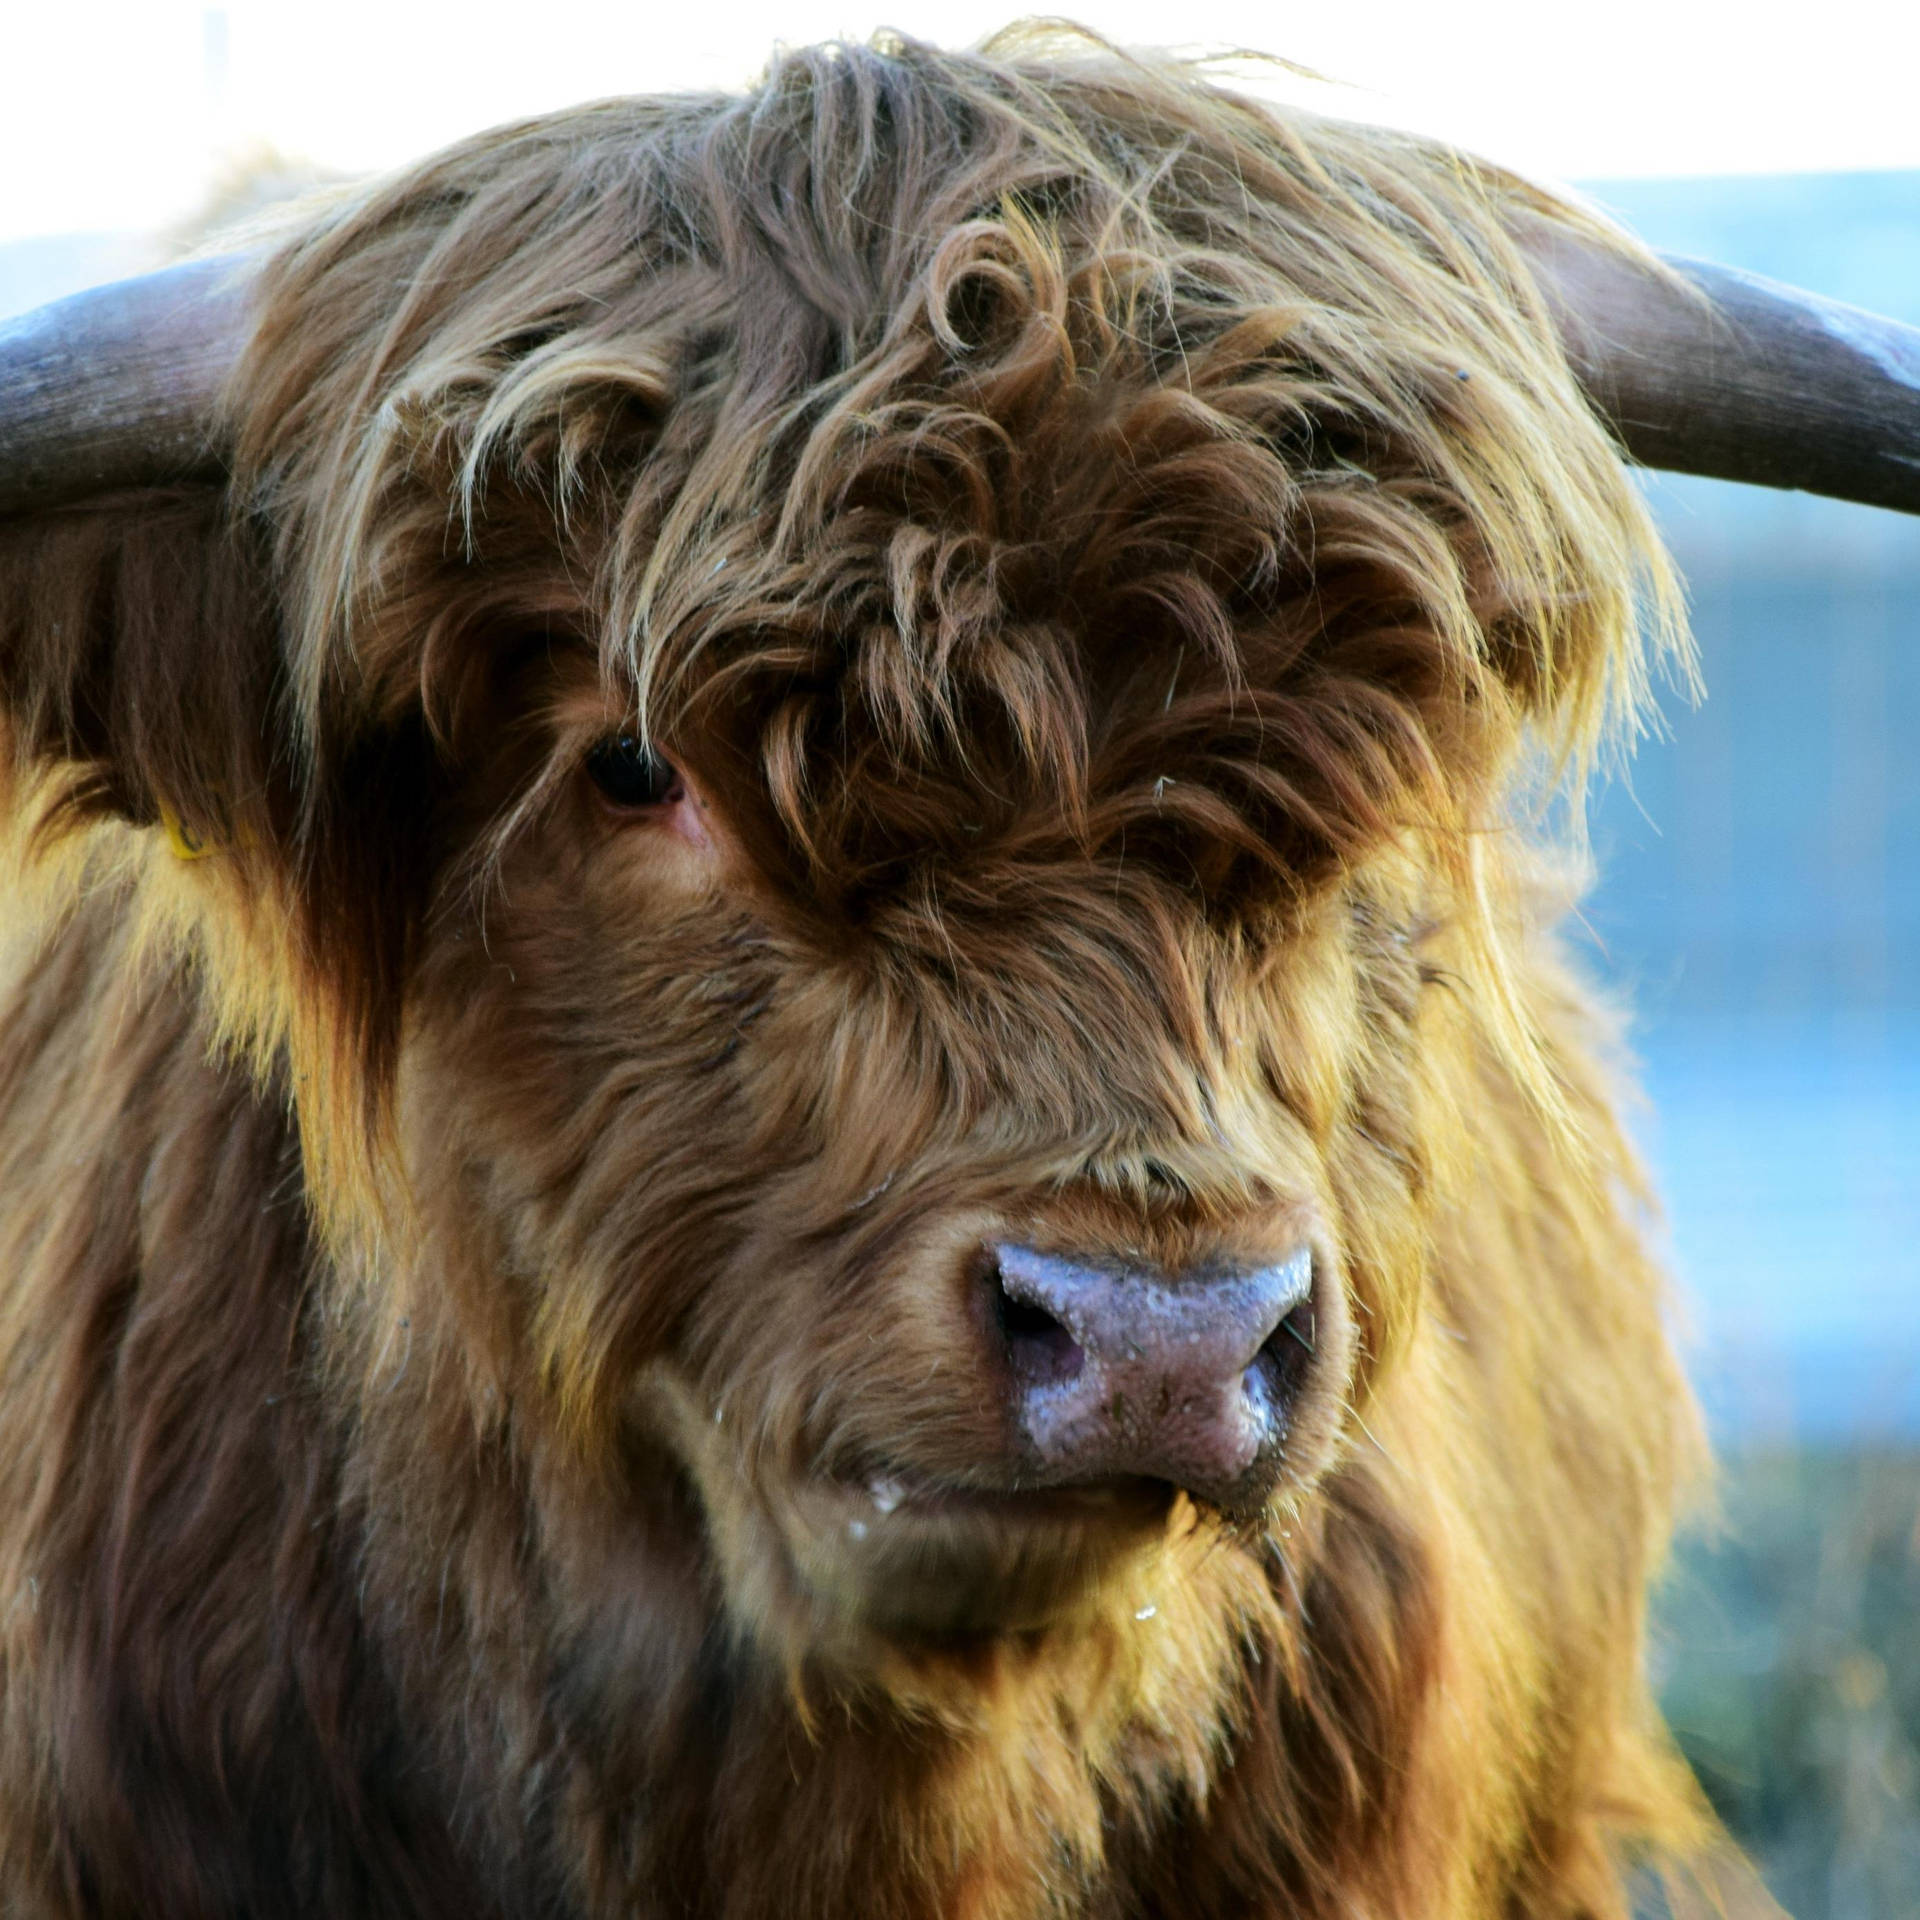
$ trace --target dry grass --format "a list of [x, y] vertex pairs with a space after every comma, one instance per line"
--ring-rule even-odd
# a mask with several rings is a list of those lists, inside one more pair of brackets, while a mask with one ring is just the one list
[[1777, 1899], [1800, 1920], [1907, 1920], [1920, 1915], [1920, 1449], [1807, 1449], [1736, 1454], [1725, 1464], [1723, 1527], [1684, 1549], [1660, 1610], [1663, 1701], [1684, 1749], [1725, 1820], [1761, 1864]]

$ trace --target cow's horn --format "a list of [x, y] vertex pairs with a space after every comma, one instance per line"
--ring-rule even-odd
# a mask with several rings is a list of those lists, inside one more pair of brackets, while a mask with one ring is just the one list
[[253, 260], [230, 256], [191, 261], [137, 278], [87, 290], [0, 325], [0, 515], [50, 506], [104, 492], [194, 478], [217, 478], [225, 470], [211, 431], [215, 402], [246, 338]]
[[1662, 257], [1666, 275], [1563, 229], [1538, 228], [1523, 236], [1579, 379], [1632, 458], [1643, 465], [1780, 488], [1792, 488], [1920, 514], [1920, 329], [1735, 270], [1678, 257]]

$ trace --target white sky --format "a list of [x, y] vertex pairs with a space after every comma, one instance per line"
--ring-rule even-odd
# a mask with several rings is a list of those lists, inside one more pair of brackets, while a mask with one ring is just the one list
[[[193, 209], [219, 156], [258, 141], [350, 172], [396, 164], [491, 122], [607, 93], [744, 82], [777, 38], [796, 43], [888, 23], [939, 41], [966, 42], [1015, 14], [1019, 0], [479, 0], [459, 6], [412, 0], [4, 0], [0, 81], [0, 240], [36, 234], [155, 227]], [[1063, 9], [1125, 42], [1257, 46], [1360, 86], [1341, 111], [1417, 125], [1546, 177], [1920, 166], [1920, 0], [1834, 0], [1789, 8], [1714, 0], [1352, 0], [1308, 6], [1273, 0], [1068, 0]]]

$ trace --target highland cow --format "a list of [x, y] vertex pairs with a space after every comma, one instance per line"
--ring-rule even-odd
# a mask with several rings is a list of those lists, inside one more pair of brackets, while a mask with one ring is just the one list
[[25, 1916], [1290, 1916], [1622, 1916], [1640, 1865], [1713, 1868], [1723, 1850], [1642, 1676], [1644, 1597], [1700, 1449], [1617, 1107], [1610, 1025], [1554, 936], [1566, 891], [1541, 804], [1633, 723], [1658, 654], [1684, 665], [1673, 587], [1620, 453], [1911, 504], [1920, 426], [1894, 328], [1709, 274], [1691, 284], [1583, 214], [1430, 144], [1249, 103], [1188, 68], [1033, 31], [964, 56], [897, 41], [785, 55], [747, 97], [621, 99], [500, 131], [308, 212], [273, 246], [68, 304], [0, 340], [0, 680], [12, 844], [0, 1032], [0, 1912]]

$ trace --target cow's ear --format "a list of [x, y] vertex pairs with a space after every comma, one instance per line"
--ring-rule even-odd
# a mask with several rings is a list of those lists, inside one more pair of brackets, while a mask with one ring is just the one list
[[247, 527], [230, 523], [217, 425], [218, 397], [252, 328], [258, 262], [239, 257], [200, 260], [73, 296], [0, 327], [0, 775], [12, 787], [11, 822], [37, 799], [63, 820], [115, 814], [139, 823], [171, 823], [184, 852], [263, 824], [246, 816], [267, 804], [272, 769], [271, 660], [263, 566]]
[[27, 810], [49, 827], [112, 816], [165, 829], [184, 858], [229, 845], [262, 845], [286, 817], [283, 756], [276, 756], [274, 648], [264, 558], [248, 526], [233, 524], [219, 486], [138, 490], [81, 504], [0, 519], [0, 719], [11, 816]]
[[118, 819], [146, 829], [145, 925], [173, 929], [198, 943], [197, 977], [217, 1026], [289, 1085], [299, 1111], [310, 1190], [333, 1225], [378, 1217], [377, 1150], [385, 1138], [411, 937], [423, 899], [428, 807], [421, 783], [428, 749], [408, 721], [335, 751], [296, 729], [288, 696], [267, 531], [233, 512], [222, 487], [183, 484], [0, 520], [0, 844], [27, 839], [30, 864], [57, 846], [94, 844], [85, 827]]

